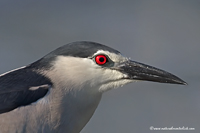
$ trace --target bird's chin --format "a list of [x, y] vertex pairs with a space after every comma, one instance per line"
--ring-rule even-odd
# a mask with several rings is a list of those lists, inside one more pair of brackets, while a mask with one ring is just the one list
[[122, 86], [135, 81], [137, 80], [125, 79], [127, 78], [122, 78], [120, 79], [115, 80], [107, 82], [106, 82], [99, 87], [99, 92], [101, 92], [102, 93], [107, 91], [113, 89], [120, 87], [122, 87]]

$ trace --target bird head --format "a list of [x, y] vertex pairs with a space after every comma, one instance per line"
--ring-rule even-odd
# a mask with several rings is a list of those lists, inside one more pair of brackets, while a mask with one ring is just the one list
[[[136, 81], [150, 81], [163, 83], [180, 84], [185, 84], [187, 83], [176, 76], [170, 73], [165, 71], [148, 65], [133, 61], [126, 57], [121, 54], [120, 52], [109, 47], [98, 43], [90, 42], [85, 42], [76, 42], [65, 45], [53, 51], [47, 55], [37, 62], [37, 66], [46, 68], [46, 70], [49, 69], [52, 71], [46, 71], [46, 73], [50, 78], [52, 80], [59, 85], [66, 86], [66, 84], [72, 88], [82, 88], [87, 89], [91, 91], [98, 92], [104, 92], [110, 89], [122, 86], [128, 83]], [[46, 63], [48, 65], [42, 65]]]

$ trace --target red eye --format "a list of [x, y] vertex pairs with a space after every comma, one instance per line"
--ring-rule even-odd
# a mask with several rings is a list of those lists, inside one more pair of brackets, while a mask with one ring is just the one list
[[100, 65], [104, 65], [107, 61], [107, 57], [104, 55], [97, 55], [95, 58], [96, 63]]

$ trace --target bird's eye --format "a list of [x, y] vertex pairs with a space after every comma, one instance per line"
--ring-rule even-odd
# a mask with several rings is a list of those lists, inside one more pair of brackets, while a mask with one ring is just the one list
[[104, 65], [107, 61], [107, 57], [104, 55], [97, 55], [95, 58], [96, 63], [100, 65]]

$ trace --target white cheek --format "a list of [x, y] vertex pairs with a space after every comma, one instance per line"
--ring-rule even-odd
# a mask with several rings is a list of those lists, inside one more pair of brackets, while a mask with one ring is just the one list
[[115, 70], [112, 70], [108, 68], [103, 68], [99, 66], [93, 61], [90, 59], [84, 58], [86, 59], [74, 57], [69, 57], [59, 56], [55, 61], [51, 71], [47, 71], [45, 74], [49, 77], [51, 78], [52, 82], [56, 84], [58, 86], [67, 89], [75, 89], [73, 88], [79, 89], [83, 89], [92, 90], [96, 92], [103, 92], [113, 88], [119, 87], [128, 83], [132, 82], [132, 80], [122, 79], [127, 77], [125, 76], [128, 76], [124, 74]]
[[92, 60], [88, 59], [79, 58], [75, 57], [69, 57], [59, 56], [55, 62], [54, 63], [52, 70], [45, 73], [49, 77], [51, 77], [51, 80], [55, 83], [59, 84], [59, 86], [64, 86], [81, 88], [81, 86], [86, 85], [93, 84], [93, 82], [97, 81], [99, 81], [94, 79], [98, 79], [99, 75], [101, 75], [100, 69], [96, 67], [98, 67]]
[[101, 85], [99, 89], [99, 92], [104, 92], [109, 90], [112, 89], [116, 88], [121, 87], [126, 84], [133, 82], [135, 81], [133, 80], [124, 79], [122, 80], [111, 82], [110, 82], [106, 84]]
[[126, 79], [122, 79], [127, 77], [128, 76], [124, 74], [115, 70], [113, 70], [107, 69], [102, 76], [98, 85], [99, 85], [99, 92], [104, 92], [111, 89], [121, 87], [126, 84], [132, 82], [134, 81], [132, 80]]

